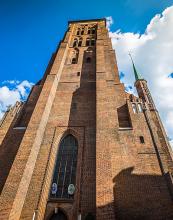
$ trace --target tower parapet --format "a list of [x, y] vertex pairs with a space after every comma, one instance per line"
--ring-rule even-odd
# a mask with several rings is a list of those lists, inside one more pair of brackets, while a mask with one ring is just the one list
[[145, 104], [145, 105], [147, 104], [149, 109], [152, 110], [156, 110], [156, 108], [152, 97], [150, 91], [148, 87], [147, 82], [143, 77], [137, 70], [136, 68], [132, 57], [130, 53], [129, 55], [130, 57], [132, 62], [133, 68], [135, 79], [136, 80], [134, 85], [135, 85], [136, 88], [139, 96], [143, 101]]

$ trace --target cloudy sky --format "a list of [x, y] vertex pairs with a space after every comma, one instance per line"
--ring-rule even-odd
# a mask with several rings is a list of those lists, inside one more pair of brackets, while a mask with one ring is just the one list
[[0, 80], [0, 118], [8, 106], [13, 104], [18, 100], [25, 100], [33, 84], [39, 80], [43, 74], [50, 57], [55, 50], [60, 39], [61, 40], [66, 29], [68, 20], [86, 19], [107, 17], [108, 21], [108, 26], [113, 45], [116, 51], [119, 70], [121, 75], [121, 79], [126, 85], [127, 91], [135, 93], [134, 85], [134, 79], [131, 62], [128, 56], [129, 50], [132, 54], [138, 70], [148, 82], [149, 86], [166, 129], [170, 138], [173, 138], [173, 57], [172, 53], [173, 49], [173, 4], [172, 0], [162, 0], [158, 1], [154, 0], [109, 0], [105, 1], [101, 0], [83, 2], [79, 0], [74, 1], [50, 0], [34, 0], [26, 1], [18, 0], [14, 1], [10, 0], [2, 0], [0, 3], [0, 24], [1, 28], [0, 41], [0, 65], [1, 69]]
[[171, 6], [166, 8], [163, 12], [154, 16], [151, 20], [146, 27], [145, 31], [141, 34], [132, 32], [122, 32], [121, 29], [117, 30], [114, 32], [111, 31], [111, 24], [114, 22], [112, 17], [107, 18], [109, 19], [108, 26], [110, 30], [110, 36], [112, 39], [113, 46], [116, 51], [119, 70], [122, 80], [126, 85], [128, 91], [134, 93], [137, 91], [132, 86], [135, 79], [132, 73], [132, 66], [130, 60], [128, 56], [129, 51], [131, 52], [133, 57], [136, 64], [137, 69], [148, 82], [149, 87], [152, 95], [154, 99], [170, 138], [173, 138], [173, 71], [173, 30], [172, 32], [173, 24], [173, 6]]

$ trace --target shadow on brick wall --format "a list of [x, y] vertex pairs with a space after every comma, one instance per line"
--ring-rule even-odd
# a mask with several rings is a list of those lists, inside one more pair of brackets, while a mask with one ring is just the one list
[[[81, 210], [83, 216], [87, 217], [90, 212], [95, 216], [96, 192], [96, 160], [95, 162], [96, 154], [96, 148], [95, 150], [96, 142], [96, 104], [95, 106], [96, 100], [96, 85], [95, 81], [96, 77], [95, 72], [95, 48], [88, 48], [79, 59], [82, 60], [82, 68], [78, 68], [82, 71], [80, 72], [76, 72], [76, 79], [80, 81], [78, 86], [73, 93], [71, 104], [69, 119], [68, 126], [71, 127], [80, 127], [85, 130], [84, 144], [83, 151], [83, 158], [81, 162], [82, 175], [80, 180], [81, 186], [80, 199], [79, 210]], [[87, 58], [90, 57], [90, 59]]]
[[116, 219], [123, 220], [137, 219], [141, 220], [142, 219], [161, 220], [173, 219], [173, 204], [165, 179], [165, 177], [157, 175], [148, 175], [146, 174], [140, 175], [133, 173], [135, 167], [130, 167], [123, 170], [113, 179], [114, 185], [114, 201], [115, 213]]

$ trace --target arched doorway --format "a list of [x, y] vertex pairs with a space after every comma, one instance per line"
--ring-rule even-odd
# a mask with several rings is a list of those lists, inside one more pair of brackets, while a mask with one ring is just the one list
[[51, 216], [50, 220], [68, 220], [66, 215], [60, 210], [58, 210], [58, 213], [55, 213]]

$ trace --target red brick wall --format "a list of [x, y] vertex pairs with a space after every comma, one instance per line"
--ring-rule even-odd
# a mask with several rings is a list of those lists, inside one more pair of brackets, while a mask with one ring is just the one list
[[[85, 41], [88, 36], [86, 31], [83, 37], [83, 43], [79, 50], [78, 64], [70, 64], [69, 60], [72, 52], [73, 40], [76, 36], [76, 30], [80, 22], [70, 24], [67, 32], [56, 53], [53, 57], [40, 84], [34, 87], [21, 113], [15, 123], [21, 126], [26, 126], [26, 131], [14, 131], [13, 127], [9, 129], [6, 138], [0, 149], [0, 158], [6, 158], [0, 162], [0, 167], [6, 167], [2, 172], [5, 178], [0, 181], [1, 187], [4, 185], [0, 198], [0, 219], [32, 219], [35, 211], [36, 220], [48, 220], [54, 212], [55, 208], [63, 210], [70, 220], [75, 220], [80, 212], [83, 220], [88, 213], [93, 213], [98, 220], [129, 219], [172, 219], [171, 178], [170, 174], [172, 170], [172, 158], [168, 149], [165, 134], [156, 112], [146, 111], [151, 125], [150, 130], [146, 115], [142, 112], [133, 113], [132, 102], [141, 102], [141, 99], [131, 100], [119, 78], [115, 54], [105, 26], [104, 20], [86, 22], [86, 24], [93, 24], [97, 25], [96, 46], [87, 51]], [[63, 200], [52, 201], [49, 197], [50, 188], [59, 145], [63, 137], [71, 132], [77, 139], [79, 145], [75, 196], [73, 201]], [[91, 56], [91, 63], [86, 62], [87, 56]], [[144, 137], [145, 144], [140, 142], [140, 136]], [[117, 118], [120, 112], [121, 117]]]

